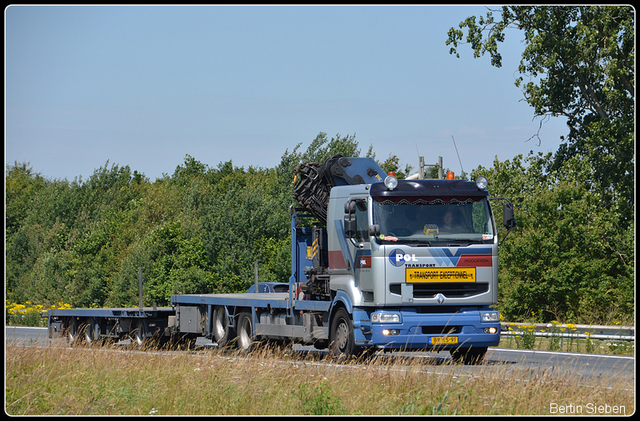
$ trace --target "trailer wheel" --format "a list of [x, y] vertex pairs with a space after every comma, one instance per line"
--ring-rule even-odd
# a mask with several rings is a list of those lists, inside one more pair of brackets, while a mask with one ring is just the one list
[[355, 344], [353, 329], [353, 325], [349, 313], [343, 308], [338, 309], [331, 322], [330, 339], [330, 353], [333, 357], [340, 358], [349, 357], [358, 353], [359, 349]]
[[471, 365], [480, 364], [484, 358], [486, 354], [488, 347], [471, 347], [469, 348], [459, 348], [450, 351], [451, 356], [454, 361], [458, 363], [462, 363], [466, 365]]
[[66, 327], [66, 332], [68, 345], [71, 346], [77, 345], [79, 341], [78, 324], [76, 317], [69, 317], [65, 323]]
[[214, 309], [213, 318], [213, 332], [214, 338], [219, 347], [224, 347], [233, 339], [234, 335], [233, 328], [229, 326], [228, 320], [226, 312], [225, 307], [219, 306]]
[[147, 341], [147, 330], [146, 325], [143, 319], [138, 319], [136, 328], [134, 332], [133, 338], [133, 343], [138, 347], [143, 347]]
[[237, 346], [241, 351], [248, 352], [252, 350], [254, 343], [253, 338], [253, 322], [251, 313], [247, 312], [243, 312], [238, 316], [237, 325]]
[[99, 326], [96, 320], [92, 318], [88, 319], [82, 324], [81, 331], [83, 331], [84, 337], [84, 341], [87, 345], [91, 345], [95, 343], [100, 339], [99, 332]]

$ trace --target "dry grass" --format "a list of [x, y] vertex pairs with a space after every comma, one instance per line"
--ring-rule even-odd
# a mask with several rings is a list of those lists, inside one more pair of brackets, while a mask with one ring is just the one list
[[6, 413], [13, 415], [170, 415], [174, 414], [195, 415], [273, 415], [372, 414], [376, 415], [423, 414], [549, 414], [553, 404], [562, 406], [596, 404], [623, 407], [627, 415], [635, 410], [632, 377], [619, 380], [613, 388], [580, 385], [575, 379], [552, 376], [545, 372], [518, 372], [499, 365], [484, 365], [472, 375], [462, 375], [455, 366], [426, 366], [422, 363], [394, 358], [376, 357], [366, 363], [337, 363], [311, 356], [305, 357], [285, 351], [258, 351], [249, 356], [216, 350], [193, 353], [120, 351], [109, 348], [33, 348], [6, 346]]

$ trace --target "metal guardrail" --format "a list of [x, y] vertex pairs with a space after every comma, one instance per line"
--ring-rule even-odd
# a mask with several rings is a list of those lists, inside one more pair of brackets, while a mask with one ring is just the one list
[[521, 323], [501, 323], [501, 335], [506, 336], [521, 336], [527, 334], [531, 334], [537, 337], [576, 338], [581, 339], [602, 340], [625, 341], [635, 341], [635, 327], [631, 326], [611, 326], [589, 325], [562, 324], [552, 323], [545, 324]]

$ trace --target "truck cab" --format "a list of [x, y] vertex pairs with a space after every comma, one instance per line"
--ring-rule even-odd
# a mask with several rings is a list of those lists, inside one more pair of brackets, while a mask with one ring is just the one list
[[334, 280], [343, 276], [352, 278], [362, 294], [357, 304], [370, 303], [374, 305], [465, 305], [470, 303], [486, 305], [495, 304], [497, 300], [497, 234], [486, 190], [477, 188], [475, 183], [459, 180], [399, 180], [396, 188], [389, 190], [383, 183], [347, 188], [334, 188], [328, 211], [333, 223], [329, 226], [329, 272]]
[[[338, 347], [336, 354], [353, 352], [370, 347], [385, 349], [426, 349], [449, 350], [454, 358], [469, 362], [481, 361], [488, 347], [498, 345], [500, 338], [500, 314], [489, 306], [497, 304], [498, 272], [498, 236], [485, 181], [478, 183], [462, 180], [398, 180], [391, 175], [381, 182], [351, 185], [336, 185], [331, 188], [327, 208], [325, 229], [320, 228], [306, 241], [308, 262], [297, 265], [305, 268], [306, 279], [298, 277], [310, 300], [332, 300], [330, 320], [334, 320], [339, 308], [345, 330], [354, 334], [338, 339], [339, 331], [332, 322], [328, 334], [330, 342]], [[504, 225], [514, 226], [515, 220], [509, 219]]]

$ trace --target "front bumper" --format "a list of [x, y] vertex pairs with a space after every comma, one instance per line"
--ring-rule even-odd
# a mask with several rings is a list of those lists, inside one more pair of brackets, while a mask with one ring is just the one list
[[[356, 345], [375, 346], [386, 349], [407, 349], [450, 350], [460, 348], [498, 346], [500, 339], [500, 321], [482, 322], [481, 313], [494, 310], [476, 309], [463, 309], [455, 313], [430, 313], [418, 312], [414, 309], [384, 309], [385, 314], [391, 312], [400, 314], [401, 318], [400, 323], [372, 323], [368, 320], [361, 318], [359, 323], [354, 319]], [[486, 333], [490, 330], [496, 333]]]

